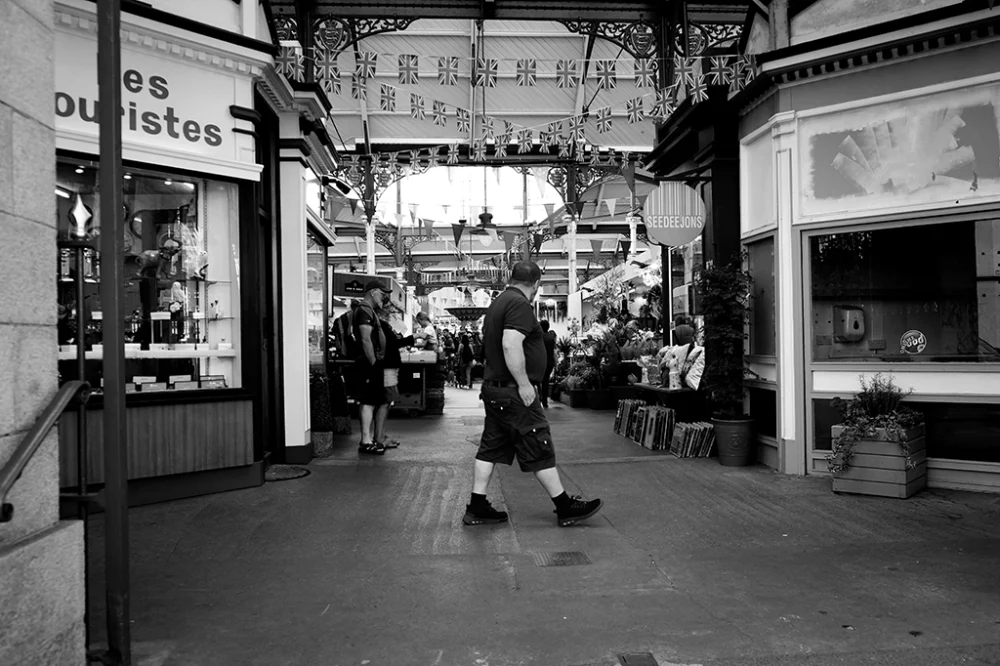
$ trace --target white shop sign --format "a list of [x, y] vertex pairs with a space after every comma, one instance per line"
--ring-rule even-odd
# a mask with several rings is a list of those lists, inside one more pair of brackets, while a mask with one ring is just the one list
[[649, 194], [645, 205], [644, 218], [648, 239], [662, 246], [677, 247], [685, 245], [696, 239], [702, 234], [706, 221], [706, 210], [704, 202], [696, 190], [681, 182], [665, 181]]
[[[239, 149], [229, 106], [242, 103], [242, 88], [252, 85], [248, 79], [177, 60], [168, 55], [132, 49], [122, 44], [122, 137], [124, 158], [199, 171], [256, 178], [257, 165], [238, 164]], [[77, 150], [91, 148], [87, 152], [96, 152], [99, 136], [97, 65], [96, 41], [85, 35], [56, 31], [55, 121], [58, 147]], [[249, 167], [254, 173], [232, 173]]]

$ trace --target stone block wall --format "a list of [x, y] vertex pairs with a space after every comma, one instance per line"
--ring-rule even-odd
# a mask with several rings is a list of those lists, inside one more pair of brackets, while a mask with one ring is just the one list
[[[0, 0], [0, 261], [0, 465], [4, 464], [58, 388], [56, 321], [56, 222], [55, 218], [54, 57], [53, 8], [51, 0]], [[4, 600], [0, 618], [0, 664], [83, 664], [83, 525], [58, 521], [58, 438], [52, 432], [6, 500], [14, 505], [14, 521], [0, 525], [0, 599]]]

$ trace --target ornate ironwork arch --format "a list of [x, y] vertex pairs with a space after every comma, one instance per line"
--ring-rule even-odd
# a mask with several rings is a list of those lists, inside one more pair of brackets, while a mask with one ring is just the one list
[[597, 36], [613, 43], [623, 49], [635, 58], [651, 58], [656, 56], [658, 44], [661, 36], [659, 26], [651, 22], [641, 21], [618, 22], [610, 21], [598, 21], [564, 20], [560, 23], [566, 26], [569, 31], [579, 34]]

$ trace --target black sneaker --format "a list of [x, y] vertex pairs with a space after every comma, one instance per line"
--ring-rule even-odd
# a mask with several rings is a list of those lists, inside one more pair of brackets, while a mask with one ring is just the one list
[[384, 455], [386, 450], [385, 446], [376, 442], [367, 444], [361, 443], [358, 449], [359, 453], [375, 455]]
[[601, 499], [594, 499], [586, 502], [579, 496], [572, 496], [570, 504], [562, 508], [558, 508], [553, 512], [557, 513], [557, 520], [560, 527], [570, 526], [593, 516], [601, 510], [603, 503]]
[[504, 511], [499, 511], [493, 508], [490, 503], [487, 501], [477, 506], [470, 503], [463, 518], [463, 524], [468, 525], [494, 524], [508, 522], [508, 513]]

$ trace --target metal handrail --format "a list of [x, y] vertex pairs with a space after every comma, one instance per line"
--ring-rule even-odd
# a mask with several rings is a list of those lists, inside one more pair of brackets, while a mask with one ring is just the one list
[[12, 456], [0, 471], [0, 523], [9, 522], [13, 515], [13, 506], [5, 502], [7, 495], [45, 439], [47, 435], [66, 409], [77, 398], [83, 409], [90, 396], [90, 385], [87, 381], [73, 380], [63, 384], [24, 437]]

